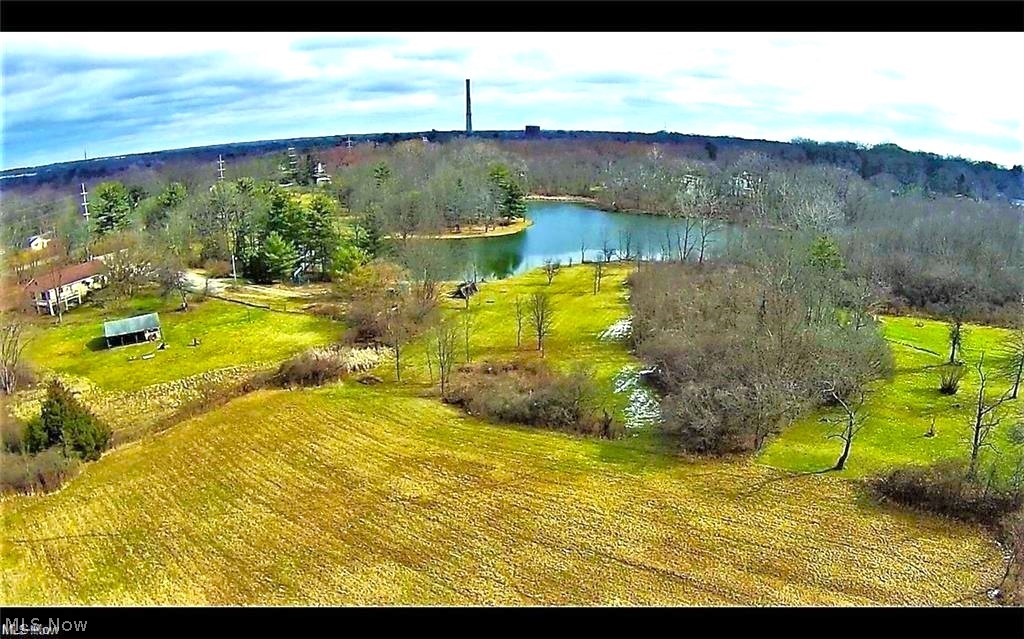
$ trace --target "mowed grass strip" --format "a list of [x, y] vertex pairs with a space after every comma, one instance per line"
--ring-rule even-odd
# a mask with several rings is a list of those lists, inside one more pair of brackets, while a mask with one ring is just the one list
[[[175, 300], [149, 296], [139, 296], [126, 305], [115, 310], [82, 307], [64, 315], [64, 324], [38, 327], [26, 351], [28, 358], [39, 367], [84, 377], [105, 390], [125, 391], [179, 379], [213, 370], [257, 362], [271, 362], [284, 359], [308, 347], [338, 339], [344, 328], [339, 324], [325, 319], [299, 313], [280, 313], [212, 299], [191, 306], [188, 312], [179, 311]], [[107, 349], [102, 344], [103, 321], [159, 311], [163, 338], [169, 347], [161, 352], [153, 343]], [[152, 359], [142, 360], [141, 355], [156, 354]], [[191, 346], [194, 337], [199, 341], [199, 346]]]
[[857, 497], [852, 483], [827, 476], [786, 477], [751, 462], [681, 462], [635, 446], [636, 440], [609, 442], [484, 423], [430, 399], [398, 394], [391, 388], [351, 384], [315, 390], [258, 392], [164, 433], [110, 452], [57, 494], [3, 500], [2, 601], [11, 604], [945, 604], [972, 601], [1001, 574], [1001, 553], [974, 527], [876, 507]]
[[[939, 393], [939, 374], [949, 361], [948, 328], [945, 323], [920, 318], [887, 316], [883, 318], [883, 332], [893, 351], [896, 366], [893, 378], [871, 383], [862, 412], [866, 417], [863, 429], [856, 435], [844, 476], [858, 477], [905, 465], [930, 465], [943, 460], [968, 458], [979, 381], [975, 365], [983, 352], [988, 380], [988, 398], [998, 397], [1009, 387], [1009, 379], [1000, 372], [1005, 368], [1005, 354], [1000, 351], [1008, 331], [994, 327], [969, 325], [963, 353], [965, 375], [957, 394], [950, 396]], [[841, 428], [822, 420], [839, 419], [840, 411], [820, 411], [797, 421], [767, 446], [759, 461], [771, 466], [796, 471], [815, 471], [832, 467], [842, 450], [842, 441], [826, 438]], [[1002, 475], [1013, 472], [1022, 450], [1009, 439], [1012, 426], [1021, 421], [1024, 396], [999, 408], [1003, 420], [991, 437], [993, 447], [983, 450], [983, 467], [994, 461]], [[934, 419], [935, 437], [926, 436]]]

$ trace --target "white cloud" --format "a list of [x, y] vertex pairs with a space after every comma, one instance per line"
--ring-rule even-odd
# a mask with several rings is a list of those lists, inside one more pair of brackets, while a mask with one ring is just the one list
[[[127, 136], [89, 115], [136, 112], [144, 100], [116, 102], [109, 96], [170, 74], [174, 89], [156, 87], [132, 140], [148, 140], [145, 148], [197, 144], [180, 122], [223, 122], [241, 140], [259, 136], [287, 137], [308, 132], [312, 122], [332, 122], [324, 133], [414, 130], [428, 122], [439, 129], [460, 127], [462, 78], [471, 77], [474, 84], [474, 119], [479, 128], [518, 128], [529, 120], [553, 128], [610, 128], [646, 131], [668, 128], [687, 132], [786, 140], [796, 136], [870, 143], [892, 141], [904, 146], [1010, 164], [1024, 163], [1024, 87], [1011, 71], [1024, 54], [1024, 40], [1015, 33], [481, 33], [344, 34], [232, 33], [97, 33], [37, 34], [13, 33], [3, 36], [4, 65], [43, 59], [117, 62], [111, 69], [70, 66], [63, 72], [20, 77], [4, 87], [5, 165], [77, 158], [83, 138], [94, 148]], [[209, 106], [187, 105], [190, 94], [211, 98]], [[376, 93], [358, 92], [368, 81], [382, 85]], [[173, 57], [184, 61], [171, 70], [159, 64]], [[239, 78], [237, 85], [217, 91], [224, 79]], [[19, 130], [24, 121], [40, 131]], [[223, 107], [212, 99], [224, 95]]]

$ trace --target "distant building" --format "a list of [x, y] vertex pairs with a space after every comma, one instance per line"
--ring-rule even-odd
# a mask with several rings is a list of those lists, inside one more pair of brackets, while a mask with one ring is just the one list
[[31, 280], [24, 287], [33, 299], [33, 305], [38, 312], [56, 315], [61, 307], [65, 311], [80, 304], [89, 293], [106, 285], [107, 279], [103, 272], [105, 265], [101, 260], [95, 259], [88, 262], [54, 270]]
[[157, 312], [133, 317], [105, 322], [103, 327], [104, 333], [104, 339], [108, 348], [147, 342], [154, 342], [160, 339], [161, 335], [159, 318]]
[[33, 235], [27, 238], [24, 243], [24, 248], [28, 250], [39, 251], [46, 249], [51, 240], [45, 233], [40, 235]]
[[746, 171], [737, 175], [732, 178], [732, 187], [733, 195], [737, 197], [749, 197], [754, 195], [756, 189], [760, 184], [761, 178]]
[[314, 173], [315, 183], [318, 185], [327, 184], [331, 184], [331, 177], [326, 172], [322, 163], [323, 162], [318, 162]]
[[537, 125], [525, 125], [525, 138], [536, 138], [540, 137], [540, 127]]

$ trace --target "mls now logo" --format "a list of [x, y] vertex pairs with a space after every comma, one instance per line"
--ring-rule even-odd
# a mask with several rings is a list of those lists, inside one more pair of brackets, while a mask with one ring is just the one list
[[4, 620], [0, 633], [5, 636], [36, 635], [57, 635], [63, 632], [82, 631], [86, 629], [87, 621], [81, 620], [66, 620], [62, 621], [58, 618], [49, 618], [44, 625], [39, 618], [26, 619], [10, 618]]

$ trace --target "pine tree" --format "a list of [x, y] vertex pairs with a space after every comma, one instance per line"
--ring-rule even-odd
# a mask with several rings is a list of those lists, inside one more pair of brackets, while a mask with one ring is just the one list
[[[57, 380], [52, 380], [47, 389], [47, 395], [42, 404], [40, 420], [47, 447], [59, 444], [64, 444], [65, 455], [70, 450], [88, 460], [97, 459], [109, 443], [111, 434], [109, 429], [103, 424]], [[38, 437], [38, 433], [34, 433], [32, 445], [37, 446], [42, 442]]]
[[101, 183], [94, 191], [95, 202], [92, 207], [95, 212], [95, 230], [98, 236], [125, 228], [128, 224], [131, 205], [128, 189], [120, 182], [112, 181]]
[[322, 278], [327, 277], [331, 268], [332, 258], [338, 247], [340, 239], [338, 229], [335, 223], [335, 208], [334, 201], [324, 193], [316, 193], [311, 199], [306, 216], [306, 224], [305, 243], [309, 250], [309, 259], [319, 267]]
[[271, 279], [289, 279], [297, 262], [298, 257], [294, 247], [276, 232], [271, 232], [268, 236], [263, 248], [262, 254], [266, 272]]

